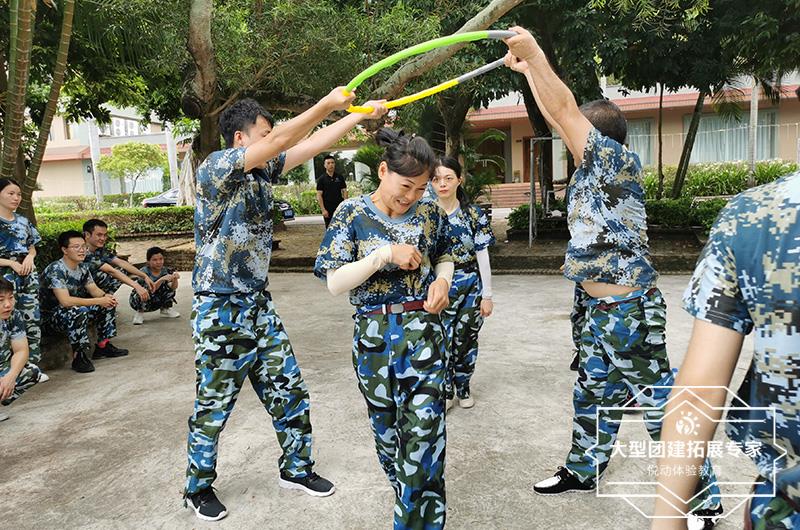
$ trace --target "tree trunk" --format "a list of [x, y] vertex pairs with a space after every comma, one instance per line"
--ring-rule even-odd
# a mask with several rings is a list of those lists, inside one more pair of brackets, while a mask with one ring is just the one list
[[59, 43], [50, 91], [41, 124], [39, 128], [37, 142], [31, 162], [24, 180], [20, 182], [22, 190], [22, 200], [20, 206], [20, 212], [31, 220], [34, 213], [32, 195], [35, 189], [38, 176], [49, 136], [53, 118], [57, 109], [58, 100], [64, 77], [71, 38], [74, 12], [75, 0], [64, 0], [64, 9]]
[[178, 197], [176, 205], [181, 206], [187, 205], [194, 206], [196, 202], [196, 187], [195, 172], [198, 165], [197, 157], [192, 147], [186, 153], [180, 169], [179, 182], [178, 186], [179, 190]]
[[0, 166], [0, 178], [7, 178], [14, 175], [22, 134], [28, 78], [30, 67], [30, 59], [32, 44], [32, 30], [35, 19], [36, 0], [11, 0], [11, 34], [17, 38], [10, 40], [11, 53], [9, 60], [9, 83], [7, 95], [2, 158]]
[[663, 115], [663, 84], [660, 84], [659, 95], [658, 124], [658, 159], [657, 164], [658, 184], [656, 198], [660, 200], [663, 196], [664, 186], [663, 159], [663, 139], [662, 135]]
[[201, 161], [212, 152], [219, 149], [219, 133], [217, 117], [211, 114], [218, 97], [217, 86], [217, 68], [211, 30], [211, 22], [213, 14], [213, 0], [192, 0], [189, 15], [189, 31], [187, 48], [193, 59], [195, 66], [195, 71], [184, 92], [182, 106], [184, 111], [189, 117], [200, 119], [200, 140], [199, 157]]
[[[438, 95], [437, 100], [437, 105], [442, 118], [445, 129], [446, 147], [446, 154], [452, 157], [459, 158], [462, 153], [464, 123], [472, 102], [472, 92], [468, 89], [460, 89], [456, 88]], [[473, 168], [464, 168], [466, 172]]]
[[759, 100], [760, 84], [758, 79], [753, 77], [753, 85], [751, 93], [750, 110], [749, 136], [748, 141], [748, 150], [749, 172], [747, 179], [747, 188], [755, 187], [756, 152]]
[[[536, 102], [530, 87], [524, 78], [520, 76], [522, 80], [520, 86], [528, 118], [533, 130], [535, 136], [541, 138], [552, 138], [552, 133], [543, 115]], [[540, 153], [542, 173], [544, 177], [545, 193], [553, 189], [553, 157], [552, 140], [541, 143], [542, 147]]]
[[681, 195], [696, 135], [702, 114], [703, 106], [707, 93], [705, 90], [701, 90], [698, 96], [693, 112], [691, 121], [683, 147], [673, 186], [672, 195], [672, 199], [678, 199]]
[[[392, 99], [398, 95], [409, 81], [426, 73], [445, 61], [467, 44], [460, 44], [437, 49], [413, 59], [407, 62], [373, 93], [373, 97]], [[492, 0], [488, 5], [460, 28], [456, 33], [482, 30], [486, 29], [516, 6], [520, 4], [523, 0]]]

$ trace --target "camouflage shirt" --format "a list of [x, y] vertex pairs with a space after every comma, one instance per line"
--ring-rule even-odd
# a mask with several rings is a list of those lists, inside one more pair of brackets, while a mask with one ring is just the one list
[[337, 269], [349, 263], [361, 260], [382, 246], [390, 244], [409, 244], [415, 246], [423, 256], [423, 262], [417, 270], [405, 271], [392, 264], [386, 266], [350, 292], [350, 303], [357, 307], [426, 299], [428, 287], [435, 279], [434, 266], [440, 262], [452, 261], [452, 239], [446, 214], [434, 201], [420, 201], [414, 204], [404, 216], [392, 219], [377, 208], [368, 194], [343, 201], [336, 211], [322, 241], [316, 260], [314, 271], [319, 278], [325, 279], [327, 271]]
[[83, 262], [90, 266], [91, 273], [93, 274], [97, 272], [103, 264], [110, 264], [117, 257], [115, 252], [105, 247], [101, 247], [92, 252], [87, 251]]
[[74, 270], [69, 268], [62, 258], [48, 265], [42, 273], [40, 296], [42, 311], [51, 311], [60, 305], [52, 290], [57, 289], [67, 289], [69, 296], [85, 298], [89, 297], [86, 287], [95, 283], [91, 273], [90, 265], [85, 262], [79, 263]]
[[0, 217], [0, 257], [8, 259], [27, 256], [30, 247], [38, 244], [41, 240], [39, 233], [26, 217], [19, 215], [15, 213], [12, 221]]
[[[774, 414], [766, 412], [766, 421], [747, 424], [740, 421], [764, 416], [763, 412], [731, 409], [727, 419], [726, 431], [731, 439], [742, 444], [760, 444], [761, 450], [753, 458], [762, 475], [771, 478], [774, 465], [778, 472], [774, 482], [796, 502], [800, 502], [800, 171], [771, 183], [747, 191], [734, 198], [721, 213], [712, 229], [708, 242], [701, 255], [684, 298], [685, 309], [696, 318], [746, 334], [755, 329], [753, 359], [738, 395], [750, 407], [774, 407]], [[773, 418], [775, 422], [775, 443], [772, 430]], [[785, 458], [779, 458], [784, 449], [788, 453]]]
[[488, 218], [482, 210], [476, 205], [469, 205], [466, 210], [459, 207], [447, 217], [450, 224], [450, 231], [454, 238], [453, 250], [454, 264], [459, 265], [475, 262], [475, 251], [483, 250], [494, 244], [495, 240]]
[[0, 370], [8, 366], [10, 362], [13, 353], [11, 346], [11, 342], [17, 340], [27, 337], [25, 325], [22, 314], [15, 309], [7, 320], [0, 319]]
[[196, 254], [192, 282], [194, 291], [218, 294], [252, 293], [264, 290], [268, 284], [268, 269], [271, 255], [273, 234], [272, 210], [274, 202], [271, 181], [280, 175], [285, 161], [285, 152], [268, 162], [266, 169], [254, 169], [248, 173], [244, 172], [245, 148], [233, 148], [212, 153], [197, 169], [197, 204], [194, 217]]
[[657, 273], [651, 263], [649, 254], [640, 158], [624, 146], [592, 129], [588, 136], [582, 164], [575, 172], [568, 190], [567, 218], [571, 236], [566, 253], [564, 275], [574, 282], [593, 281], [636, 287], [650, 287], [656, 284]]

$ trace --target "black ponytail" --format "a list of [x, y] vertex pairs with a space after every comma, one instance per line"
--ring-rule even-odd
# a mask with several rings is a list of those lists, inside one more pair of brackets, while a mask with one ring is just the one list
[[376, 142], [385, 149], [381, 160], [386, 163], [389, 170], [405, 177], [413, 177], [426, 174], [430, 177], [433, 173], [436, 158], [435, 154], [424, 138], [413, 136], [406, 136], [402, 131], [398, 131], [388, 128], [381, 128], [376, 135]]
[[[462, 175], [462, 169], [461, 165], [456, 158], [448, 156], [442, 156], [437, 161], [437, 167], [439, 166], [447, 168], [453, 171], [457, 178], [461, 179]], [[467, 207], [471, 204], [465, 192], [462, 185], [459, 185], [456, 191], [456, 196], [459, 202], [461, 209], [466, 211]]]

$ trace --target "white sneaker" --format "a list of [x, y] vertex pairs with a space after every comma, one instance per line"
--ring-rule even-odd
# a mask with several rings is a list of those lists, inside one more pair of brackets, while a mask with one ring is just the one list
[[134, 315], [133, 320], [133, 325], [142, 325], [143, 323], [143, 318], [144, 314], [142, 312], [138, 312]]
[[4, 421], [9, 419], [9, 415], [3, 412], [0, 412], [0, 422]]
[[160, 310], [160, 315], [165, 317], [172, 318], [176, 318], [180, 317], [180, 313], [179, 313], [172, 308], [171, 307], [169, 308], [165, 308]]
[[468, 409], [473, 407], [475, 403], [473, 397], [469, 396], [465, 398], [459, 398], [459, 405], [461, 408]]
[[454, 399], [447, 399], [446, 402], [446, 411], [448, 411], [454, 407], [455, 401]]
[[46, 382], [50, 380], [49, 376], [45, 373], [40, 371], [39, 380], [38, 378], [38, 383], [42, 383]]

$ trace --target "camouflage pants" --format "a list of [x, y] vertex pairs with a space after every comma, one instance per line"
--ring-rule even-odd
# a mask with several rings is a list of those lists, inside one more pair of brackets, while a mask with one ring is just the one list
[[[598, 407], [621, 407], [630, 395], [636, 395], [637, 402], [643, 407], [659, 407], [661, 410], [644, 410], [644, 423], [653, 440], [659, 439], [664, 405], [668, 399], [669, 389], [651, 387], [673, 385], [674, 379], [667, 355], [665, 338], [666, 306], [659, 289], [636, 291], [623, 296], [589, 299], [580, 352], [580, 362], [573, 395], [574, 410], [572, 444], [565, 466], [584, 483], [593, 483], [606, 469], [618, 432], [623, 410], [602, 410], [602, 416], [598, 415]], [[697, 489], [708, 488], [705, 492], [694, 498], [691, 508], [711, 508], [719, 505], [719, 490], [710, 462], [706, 460]]]
[[89, 323], [94, 322], [96, 326], [98, 342], [115, 337], [117, 333], [116, 328], [116, 308], [105, 308], [95, 305], [93, 306], [79, 306], [68, 308], [59, 306], [52, 311], [45, 313], [43, 322], [46, 327], [57, 333], [65, 333], [70, 344], [75, 348], [79, 347], [84, 351], [88, 351], [90, 345], [89, 332]]
[[587, 308], [590, 297], [579, 283], [575, 283], [574, 300], [570, 316], [572, 335], [573, 341], [576, 351], [581, 350], [581, 336], [585, 325]]
[[[445, 462], [445, 427], [443, 389], [445, 374], [443, 335], [439, 317], [422, 311], [414, 311], [403, 314], [373, 315], [356, 314], [355, 319], [353, 361], [359, 388], [365, 399], [375, 441], [379, 462], [395, 491], [394, 530], [417, 529], [431, 530], [444, 527], [446, 511], [444, 472]], [[373, 308], [361, 308], [363, 314]]]
[[189, 420], [187, 481], [184, 494], [191, 494], [210, 486], [216, 478], [217, 447], [219, 437], [235, 405], [239, 393], [247, 377], [271, 418], [283, 453], [278, 462], [281, 472], [292, 477], [303, 477], [311, 472], [313, 464], [309, 396], [287, 334], [267, 292], [246, 295], [212, 296], [194, 295], [192, 316], [196, 375], [196, 397], [193, 413]]
[[465, 271], [456, 269], [449, 294], [450, 304], [440, 315], [446, 338], [447, 372], [445, 387], [446, 398], [452, 399], [455, 392], [461, 399], [470, 395], [469, 382], [474, 372], [478, 354], [478, 335], [484, 321], [480, 313], [482, 286], [478, 271]]
[[796, 510], [782, 495], [772, 497], [775, 485], [769, 480], [761, 478], [762, 484], [755, 484], [753, 494], [765, 496], [750, 498], [750, 509], [746, 516], [750, 520], [745, 522], [745, 528], [755, 530], [792, 530], [800, 528], [800, 511]]
[[[29, 388], [38, 383], [40, 374], [39, 368], [28, 361], [17, 377], [14, 390], [10, 397], [1, 402], [3, 406], [9, 405], [23, 394]], [[0, 377], [4, 376], [10, 370], [10, 361], [0, 365]]]
[[118, 290], [122, 284], [121, 282], [109, 274], [103, 271], [97, 270], [92, 274], [96, 284], [100, 289], [107, 293], [112, 294]]
[[129, 299], [130, 306], [137, 312], [149, 312], [172, 307], [176, 302], [175, 298], [176, 292], [167, 283], [163, 283], [154, 293], [150, 293], [150, 298], [144, 302], [136, 291], [132, 289]]
[[2, 271], [2, 277], [14, 284], [16, 301], [15, 308], [22, 316], [24, 320], [29, 347], [29, 362], [36, 364], [40, 363], [41, 355], [40, 345], [41, 339], [41, 315], [39, 301], [39, 278], [35, 270], [26, 276], [19, 276], [9, 267], [4, 267]]

